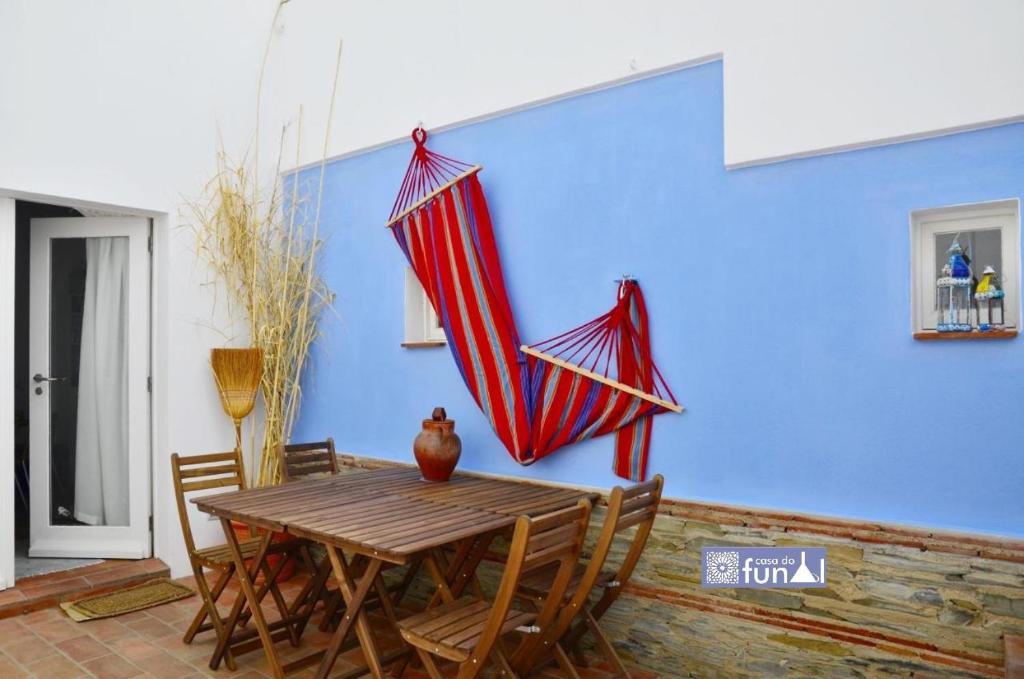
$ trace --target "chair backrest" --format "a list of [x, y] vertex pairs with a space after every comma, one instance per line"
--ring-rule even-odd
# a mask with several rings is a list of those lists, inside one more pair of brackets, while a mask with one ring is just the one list
[[186, 495], [192, 492], [216, 488], [230, 489], [234, 487], [242, 490], [246, 487], [243, 463], [240, 450], [235, 450], [229, 452], [183, 456], [173, 452], [171, 456], [172, 475], [175, 489], [176, 501], [184, 539], [190, 557], [196, 550], [187, 511]]
[[[628, 582], [644, 550], [656, 517], [662, 494], [664, 479], [659, 473], [650, 481], [625, 489], [617, 487], [618, 497], [610, 497], [608, 515], [598, 542], [607, 541], [603, 554], [599, 554], [601, 563], [595, 566], [599, 574], [615, 536], [635, 526], [637, 528], [625, 557], [617, 570], [613, 581], [618, 583], [617, 587], [622, 587]], [[596, 547], [593, 562], [598, 560], [598, 551]], [[590, 563], [588, 570], [595, 565]]]
[[[482, 663], [498, 637], [522, 577], [552, 564], [558, 564], [556, 575], [536, 618], [535, 625], [541, 631], [554, 620], [578, 562], [590, 517], [591, 505], [588, 500], [581, 500], [576, 506], [546, 514], [532, 519], [523, 515], [517, 519], [504, 571], [490, 615], [471, 658], [476, 658]], [[527, 634], [513, 657], [526, 652], [528, 647], [532, 647], [536, 634]]]
[[286, 482], [315, 474], [325, 473], [332, 474], [337, 474], [337, 461], [333, 438], [329, 438], [321, 442], [302, 443], [282, 445], [280, 449], [279, 460], [279, 466], [282, 482]]
[[521, 654], [513, 662], [525, 674], [542, 660], [553, 644], [569, 630], [576, 616], [584, 607], [601, 574], [616, 535], [633, 527], [637, 527], [625, 557], [611, 581], [605, 585], [619, 592], [631, 575], [646, 545], [660, 502], [664, 478], [657, 474], [652, 480], [627, 488], [616, 486], [610, 493], [606, 516], [590, 559], [569, 600], [559, 611], [556, 619], [543, 630], [541, 638], [537, 640], [531, 650], [533, 655]]

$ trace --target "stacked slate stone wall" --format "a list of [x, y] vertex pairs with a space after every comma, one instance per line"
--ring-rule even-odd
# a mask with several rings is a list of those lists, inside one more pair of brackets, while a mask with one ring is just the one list
[[[972, 677], [1003, 677], [1004, 670], [1003, 635], [1024, 633], [1024, 541], [926, 530], [664, 499], [645, 554], [625, 592], [602, 622], [624, 659], [638, 667], [665, 677]], [[701, 589], [699, 563], [702, 546], [825, 546], [828, 555], [827, 588], [783, 590]], [[342, 468], [373, 467], [384, 463], [364, 458], [342, 457]], [[481, 569], [485, 586], [492, 585], [501, 568], [492, 564]], [[596, 507], [592, 524], [592, 538], [603, 521], [604, 507]], [[610, 557], [617, 564], [628, 543], [619, 539]]]

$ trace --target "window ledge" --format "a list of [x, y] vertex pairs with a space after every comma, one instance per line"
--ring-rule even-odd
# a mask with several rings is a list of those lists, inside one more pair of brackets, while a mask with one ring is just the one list
[[422, 348], [427, 348], [444, 347], [447, 343], [443, 340], [428, 340], [424, 341], [414, 341], [402, 342], [401, 345], [404, 348], [409, 348], [413, 349]]
[[1018, 331], [1015, 329], [1002, 329], [983, 332], [978, 331], [966, 332], [940, 332], [934, 331], [916, 332], [913, 336], [915, 340], [967, 340], [1010, 339], [1018, 337]]

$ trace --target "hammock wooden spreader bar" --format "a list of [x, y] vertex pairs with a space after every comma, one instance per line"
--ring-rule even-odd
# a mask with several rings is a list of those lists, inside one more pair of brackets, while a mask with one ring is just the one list
[[505, 448], [520, 464], [529, 464], [568, 444], [611, 433], [616, 435], [615, 473], [633, 480], [645, 479], [653, 416], [662, 412], [683, 412], [652, 360], [646, 308], [638, 282], [628, 278], [620, 282], [615, 307], [596, 319], [531, 347], [521, 343], [507, 294], [491, 220], [479, 178], [480, 167], [458, 161], [425, 149], [426, 132], [419, 128], [412, 133], [415, 149], [387, 224], [417, 276], [444, 329], [449, 346], [464, 382]]
[[407, 215], [420, 207], [471, 174], [475, 174], [483, 169], [483, 166], [475, 165], [465, 172], [457, 176], [434, 190], [408, 207], [404, 209], [387, 223], [384, 228], [390, 228], [395, 224], [403, 219]]
[[685, 409], [678, 404], [670, 402], [658, 397], [641, 391], [635, 388], [599, 374], [590, 371], [584, 368], [570, 364], [558, 358], [545, 354], [526, 345], [521, 345], [520, 350], [526, 354], [564, 369], [575, 372], [589, 379], [595, 380], [613, 388], [620, 390], [676, 413], [682, 413]]

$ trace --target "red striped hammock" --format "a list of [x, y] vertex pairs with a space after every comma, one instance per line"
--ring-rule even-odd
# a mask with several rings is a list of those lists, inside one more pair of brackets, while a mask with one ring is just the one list
[[425, 149], [426, 132], [420, 127], [412, 133], [416, 147], [387, 225], [413, 268], [441, 322], [456, 363], [471, 394], [507, 450], [520, 464], [529, 464], [568, 444], [616, 432], [615, 474], [633, 480], [645, 479], [653, 415], [668, 411], [683, 412], [651, 358], [647, 313], [639, 284], [628, 277], [620, 282], [615, 307], [598, 318], [546, 341], [530, 346], [522, 346], [508, 299], [491, 221], [478, 175], [481, 166], [472, 166]]

